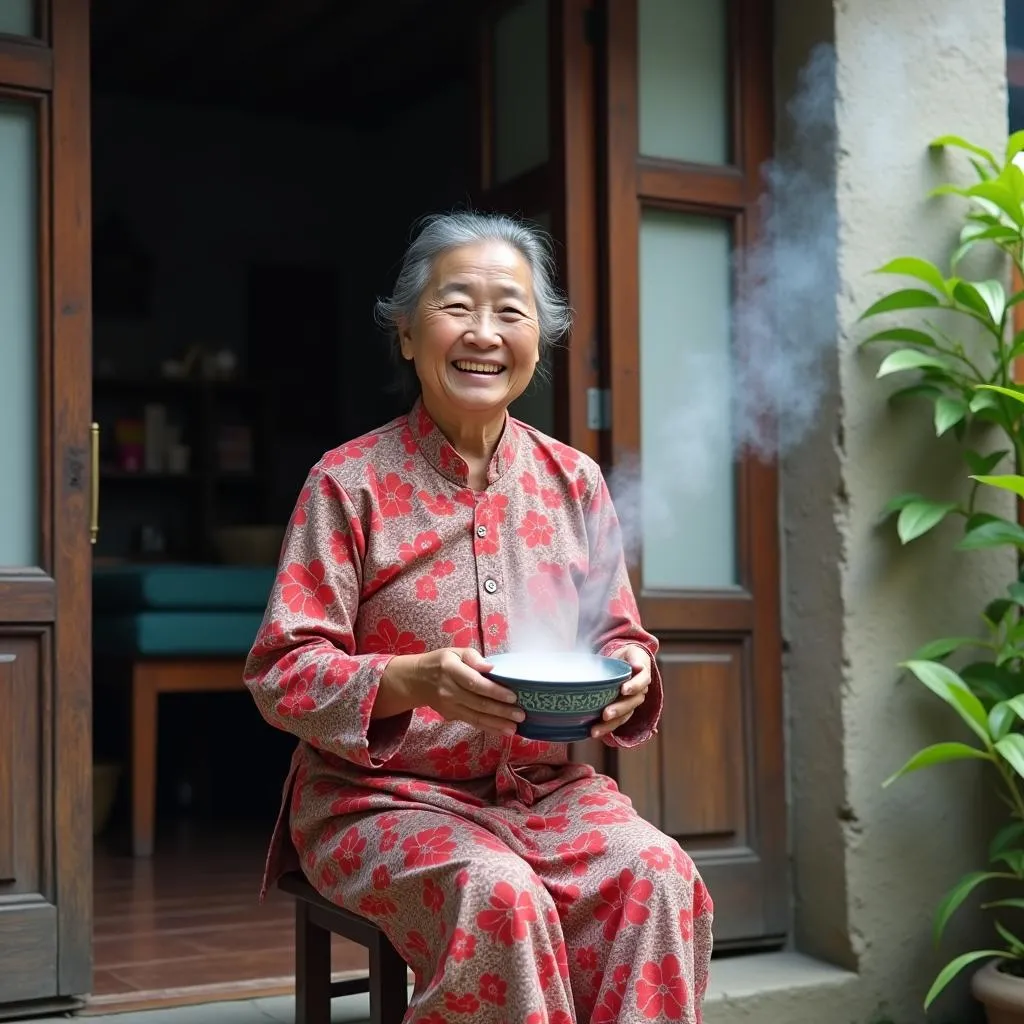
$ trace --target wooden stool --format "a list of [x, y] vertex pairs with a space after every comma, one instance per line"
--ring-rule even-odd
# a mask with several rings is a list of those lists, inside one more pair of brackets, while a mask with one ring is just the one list
[[[278, 887], [296, 898], [295, 976], [296, 992], [295, 1024], [329, 1024], [331, 998], [368, 991], [370, 1002], [370, 1024], [401, 1024], [407, 1008], [407, 965], [380, 930], [365, 919], [331, 903], [319, 895], [301, 873], [288, 873], [279, 880]], [[369, 952], [369, 977], [337, 982], [331, 980], [331, 933], [339, 935], [367, 948]]]

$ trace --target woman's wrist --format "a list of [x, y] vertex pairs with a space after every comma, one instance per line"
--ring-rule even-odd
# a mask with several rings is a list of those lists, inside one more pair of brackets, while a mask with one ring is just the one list
[[373, 719], [390, 717], [411, 711], [420, 706], [419, 667], [420, 655], [396, 655], [391, 658], [382, 675], [378, 691], [371, 714]]

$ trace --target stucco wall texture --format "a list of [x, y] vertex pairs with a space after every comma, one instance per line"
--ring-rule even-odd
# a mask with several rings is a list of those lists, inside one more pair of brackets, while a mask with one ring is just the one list
[[[836, 150], [827, 187], [834, 198], [837, 286], [806, 315], [834, 320], [834, 346], [824, 354], [822, 371], [826, 392], [816, 432], [783, 458], [784, 587], [794, 949], [852, 972], [831, 982], [721, 1000], [707, 1008], [711, 1024], [734, 1020], [818, 1024], [912, 1023], [925, 1020], [920, 1002], [938, 967], [973, 936], [984, 942], [990, 932], [966, 912], [939, 951], [931, 945], [931, 917], [936, 901], [963, 871], [983, 866], [991, 805], [981, 773], [966, 765], [920, 773], [883, 792], [881, 781], [923, 744], [960, 736], [955, 721], [913, 681], [897, 682], [896, 664], [934, 636], [977, 630], [977, 613], [1013, 576], [1009, 552], [959, 554], [951, 550], [956, 526], [904, 548], [878, 522], [884, 502], [900, 491], [917, 490], [939, 496], [962, 493], [964, 473], [952, 442], [937, 444], [924, 405], [896, 411], [885, 401], [894, 384], [873, 379], [879, 356], [856, 349], [864, 330], [855, 320], [887, 283], [869, 272], [896, 254], [918, 254], [943, 262], [953, 244], [957, 200], [926, 200], [927, 189], [951, 175], [967, 181], [971, 172], [959, 155], [930, 155], [927, 144], [940, 134], [957, 133], [1000, 150], [1007, 130], [1003, 0], [783, 0], [777, 3], [775, 53], [779, 152], [794, 141], [787, 108], [800, 70], [818, 44], [834, 45], [834, 118]], [[966, 1022], [978, 1017], [964, 982], [934, 1009], [932, 1020]]]

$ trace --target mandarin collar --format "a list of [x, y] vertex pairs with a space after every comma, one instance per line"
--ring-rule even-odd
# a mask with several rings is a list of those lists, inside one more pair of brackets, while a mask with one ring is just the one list
[[[469, 469], [467, 464], [450, 443], [428, 413], [420, 397], [414, 405], [408, 416], [408, 425], [412, 437], [426, 461], [442, 476], [458, 486], [468, 487]], [[521, 441], [521, 429], [515, 420], [505, 412], [505, 424], [500, 441], [488, 467], [488, 484], [492, 484], [504, 475], [515, 463]]]

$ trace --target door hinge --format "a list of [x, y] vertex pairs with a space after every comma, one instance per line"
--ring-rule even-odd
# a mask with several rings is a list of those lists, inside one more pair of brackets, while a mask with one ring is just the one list
[[587, 420], [588, 428], [592, 430], [609, 430], [611, 426], [611, 393], [609, 389], [589, 388], [587, 392]]

